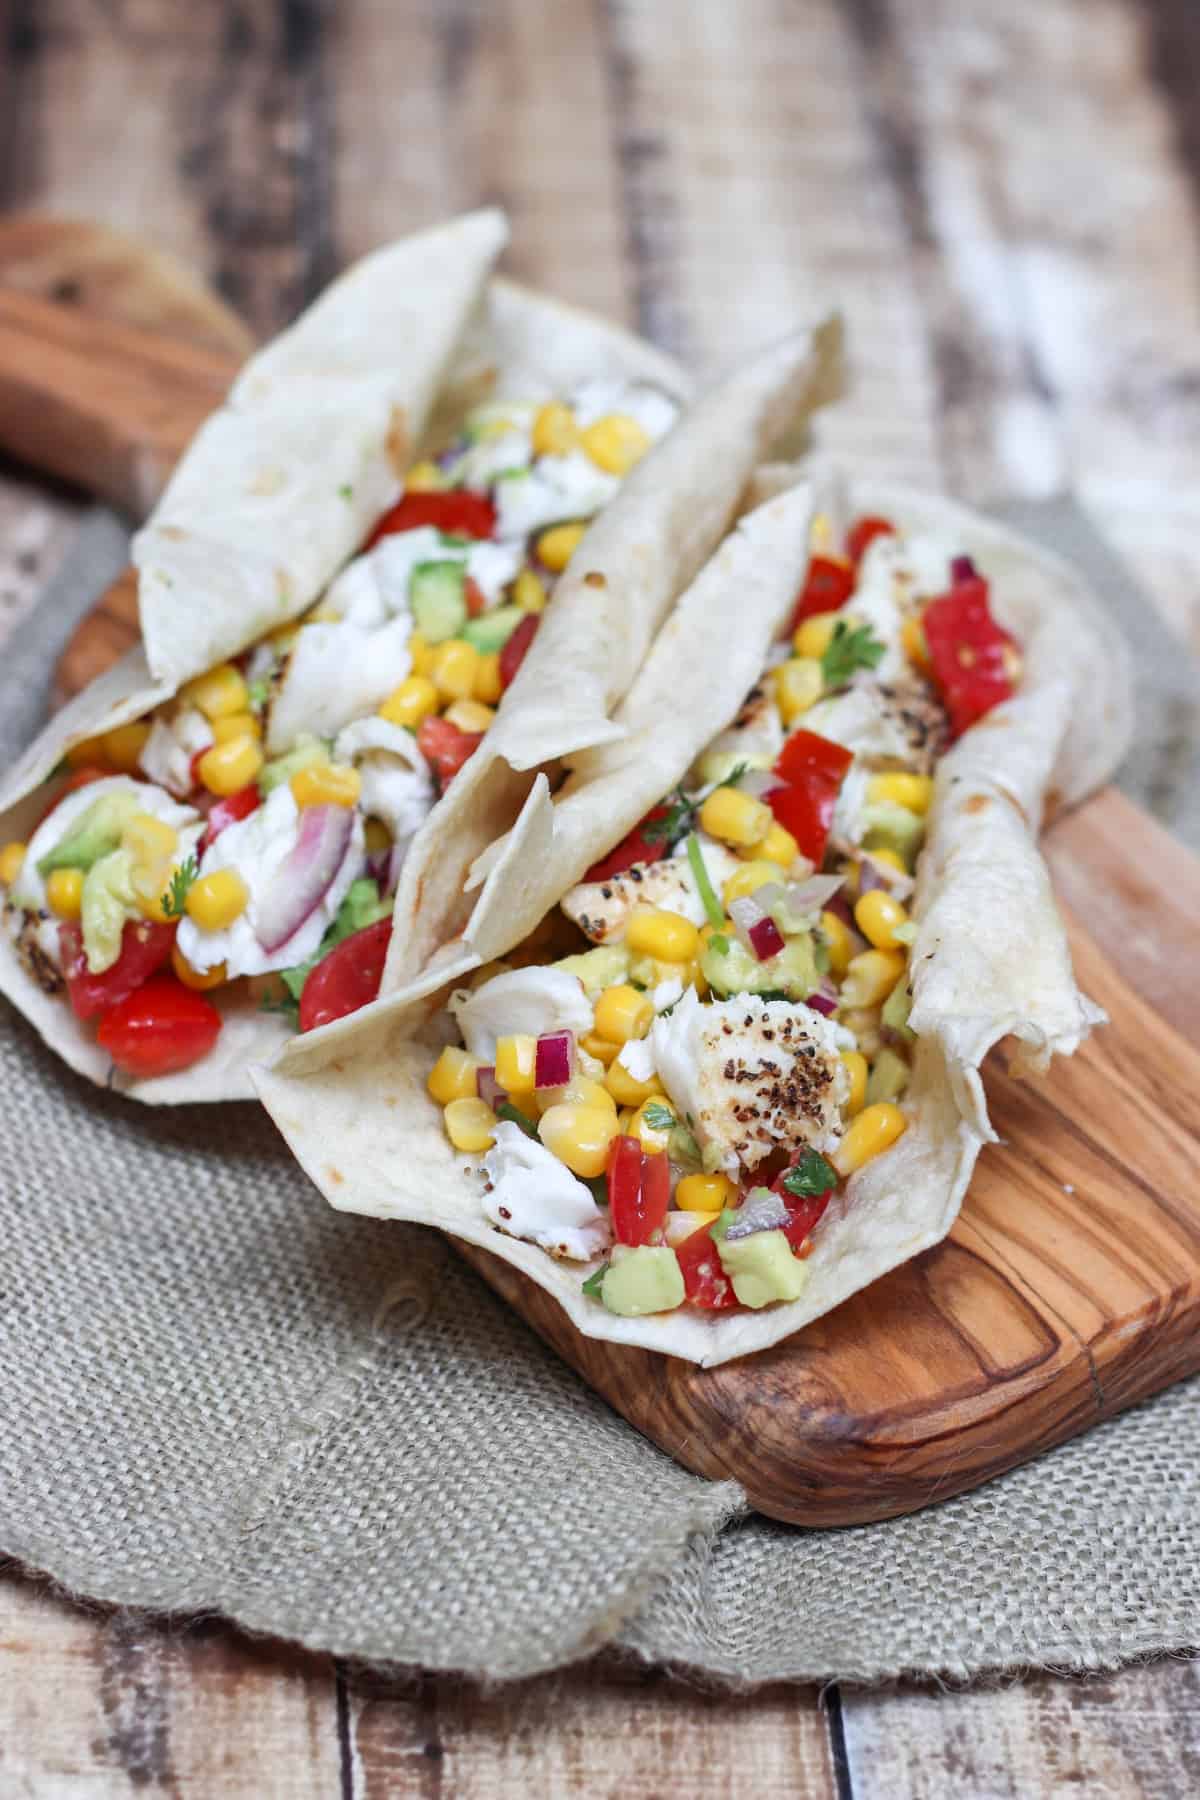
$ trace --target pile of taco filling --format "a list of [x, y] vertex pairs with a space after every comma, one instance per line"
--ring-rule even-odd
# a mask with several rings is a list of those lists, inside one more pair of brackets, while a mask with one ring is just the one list
[[[897, 533], [886, 518], [860, 519], [836, 554], [827, 542], [812, 557], [790, 626], [734, 724], [710, 745], [683, 783], [574, 889], [507, 966], [491, 964], [449, 1002], [462, 1042], [443, 1049], [427, 1080], [453, 1147], [482, 1165], [482, 1208], [491, 1225], [561, 1258], [596, 1264], [582, 1290], [612, 1312], [634, 1317], [691, 1305], [711, 1312], [798, 1299], [830, 1199], [845, 1180], [904, 1134], [912, 1041], [907, 956], [916, 931], [907, 911], [939, 757], [951, 741], [1014, 692], [1021, 668], [1016, 643], [991, 615], [988, 582], [951, 543]], [[828, 522], [816, 521], [814, 543], [831, 538]]]
[[27, 970], [46, 992], [65, 995], [120, 1070], [140, 1079], [173, 1073], [208, 1055], [220, 1036], [223, 1015], [208, 993], [284, 1012], [304, 1031], [366, 1005], [379, 991], [392, 923], [393, 896], [407, 847], [437, 798], [478, 746], [538, 629], [540, 616], [592, 517], [614, 497], [624, 475], [672, 425], [677, 408], [664, 394], [645, 384], [596, 380], [560, 400], [481, 406], [448, 449], [410, 469], [404, 494], [308, 615], [185, 685], [170, 703], [70, 750], [31, 839], [0, 848], [4, 920]]

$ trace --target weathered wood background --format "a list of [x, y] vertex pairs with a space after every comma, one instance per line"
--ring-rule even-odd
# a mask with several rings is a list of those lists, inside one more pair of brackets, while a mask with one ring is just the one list
[[[505, 204], [514, 222], [513, 271], [632, 323], [699, 365], [723, 361], [829, 296], [845, 304], [856, 352], [857, 390], [826, 436], [868, 469], [947, 486], [971, 499], [1076, 491], [1183, 636], [1200, 641], [1200, 10], [1188, 0], [481, 0], [0, 0], [0, 205], [100, 216], [190, 260], [265, 334], [284, 319], [343, 261], [377, 241], [484, 198]], [[219, 1625], [156, 1626], [69, 1605], [10, 1571], [0, 1574], [0, 1794], [510, 1795], [579, 1793], [864, 1796], [1182, 1796], [1200, 1791], [1200, 1673], [1174, 1661], [1090, 1682], [1038, 1680], [993, 1691], [818, 1695], [793, 1688], [721, 1700], [609, 1665], [484, 1697], [444, 1679], [392, 1690], [276, 1644], [250, 1644]], [[79, 501], [0, 468], [0, 640], [17, 624], [70, 541]]]

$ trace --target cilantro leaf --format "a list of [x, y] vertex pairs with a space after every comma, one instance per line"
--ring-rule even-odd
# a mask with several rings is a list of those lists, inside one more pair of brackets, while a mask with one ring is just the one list
[[652, 1102], [646, 1106], [644, 1114], [645, 1123], [653, 1131], [668, 1131], [674, 1128], [677, 1122], [674, 1114], [665, 1106], [657, 1102]]
[[690, 827], [694, 810], [693, 805], [681, 787], [677, 787], [666, 803], [667, 811], [656, 819], [652, 819], [640, 828], [640, 834], [647, 843], [672, 842]]
[[194, 853], [175, 869], [172, 875], [169, 889], [161, 896], [160, 905], [167, 920], [183, 918], [188, 892], [200, 873], [198, 861]]
[[602, 1290], [603, 1280], [610, 1266], [607, 1261], [600, 1265], [582, 1285], [582, 1292], [589, 1297], [598, 1300], [602, 1299]]
[[248, 702], [252, 710], [256, 712], [261, 711], [265, 706], [269, 696], [271, 684], [270, 679], [264, 677], [251, 682], [248, 687]]
[[874, 636], [870, 624], [853, 627], [840, 618], [835, 625], [833, 635], [821, 659], [822, 677], [826, 687], [832, 689], [842, 688], [859, 668], [874, 669], [885, 654], [886, 645]]
[[339, 486], [338, 491], [340, 497], [349, 502], [353, 497], [353, 486], [348, 483], [344, 483]]
[[529, 1138], [536, 1139], [538, 1135], [537, 1129], [533, 1121], [510, 1102], [505, 1101], [496, 1107], [496, 1118], [515, 1123]]
[[687, 838], [687, 856], [700, 898], [709, 922], [718, 929], [724, 921], [724, 909], [714, 889], [706, 867], [699, 839], [693, 830]]
[[836, 1186], [838, 1181], [837, 1172], [826, 1158], [816, 1151], [810, 1148], [804, 1151], [798, 1163], [783, 1176], [781, 1184], [786, 1191], [794, 1196], [804, 1198], [817, 1198]]

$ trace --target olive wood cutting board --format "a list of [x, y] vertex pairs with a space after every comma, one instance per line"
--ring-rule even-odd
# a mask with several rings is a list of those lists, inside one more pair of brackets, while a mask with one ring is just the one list
[[[739, 1480], [756, 1509], [776, 1518], [812, 1525], [860, 1523], [911, 1511], [977, 1486], [1200, 1368], [1200, 862], [1112, 788], [1052, 825], [1044, 845], [1070, 921], [1080, 985], [1108, 1009], [1112, 1023], [1042, 1080], [1014, 1081], [994, 1054], [984, 1073], [1000, 1144], [983, 1151], [962, 1213], [948, 1239], [859, 1294], [788, 1343], [714, 1370], [583, 1337], [532, 1280], [478, 1248], [459, 1246], [466, 1259], [616, 1410], [681, 1463], [704, 1476]], [[243, 327], [184, 272], [94, 228], [33, 219], [0, 223], [0, 447], [139, 511], [149, 506], [182, 446], [226, 385], [248, 343]], [[100, 598], [58, 666], [58, 698], [66, 698], [103, 670], [137, 635], [133, 588], [127, 576]]]

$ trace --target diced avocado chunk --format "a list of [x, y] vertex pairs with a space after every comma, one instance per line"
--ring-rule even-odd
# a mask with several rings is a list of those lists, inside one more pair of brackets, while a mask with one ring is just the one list
[[769, 753], [731, 750], [709, 750], [700, 757], [694, 767], [696, 786], [707, 786], [724, 783], [736, 768], [753, 769], [770, 769], [775, 758]]
[[527, 614], [517, 605], [503, 605], [468, 621], [462, 628], [460, 635], [473, 645], [481, 654], [489, 654], [500, 651]]
[[589, 951], [568, 956], [557, 961], [552, 966], [578, 978], [589, 1000], [594, 1002], [605, 988], [624, 982], [629, 970], [629, 955], [624, 945], [600, 945]]
[[924, 837], [925, 818], [893, 802], [881, 801], [868, 804], [863, 810], [864, 846], [867, 850], [888, 849], [898, 855], [910, 871], [913, 867]]
[[94, 863], [84, 878], [81, 903], [81, 919], [83, 943], [89, 972], [99, 974], [114, 966], [120, 955], [124, 925], [128, 919], [140, 916], [136, 895], [132, 886], [133, 854], [129, 849], [116, 849]]
[[431, 645], [461, 634], [467, 619], [464, 563], [458, 559], [422, 562], [415, 566], [410, 579], [409, 600], [415, 626]]
[[904, 1059], [892, 1048], [885, 1046], [879, 1053], [869, 1073], [866, 1091], [866, 1103], [890, 1102], [898, 1099], [908, 1086], [910, 1071]]
[[326, 954], [348, 937], [392, 913], [394, 906], [393, 896], [381, 900], [377, 883], [372, 878], [362, 877], [351, 883], [334, 919], [327, 929], [315, 954], [302, 963], [279, 971], [280, 978], [294, 1000], [299, 1001], [307, 977]]
[[328, 764], [331, 760], [330, 749], [326, 741], [310, 734], [301, 734], [292, 749], [283, 755], [266, 763], [257, 777], [258, 786], [264, 799], [277, 788], [287, 784], [300, 769], [319, 764]]
[[38, 873], [44, 877], [55, 870], [72, 868], [87, 872], [102, 858], [106, 857], [119, 847], [125, 827], [136, 813], [142, 810], [136, 795], [128, 789], [118, 789], [102, 795], [90, 805], [63, 839], [37, 863]]
[[881, 1024], [883, 1028], [898, 1036], [906, 1043], [915, 1042], [915, 1034], [907, 1023], [912, 1002], [907, 980], [901, 980], [893, 987], [884, 1004], [881, 1013]]
[[600, 1297], [607, 1309], [622, 1316], [637, 1317], [672, 1310], [683, 1303], [685, 1296], [683, 1276], [675, 1253], [670, 1247], [644, 1245], [635, 1247], [619, 1245], [613, 1248], [609, 1266], [603, 1277]]
[[701, 969], [714, 993], [723, 998], [738, 992], [779, 994], [801, 1002], [821, 983], [813, 938], [804, 932], [791, 938], [776, 956], [760, 962], [731, 934], [722, 937], [727, 948], [723, 951], [709, 938], [701, 954]]
[[723, 1268], [730, 1277], [736, 1298], [743, 1305], [755, 1309], [780, 1301], [790, 1301], [799, 1298], [807, 1281], [808, 1265], [795, 1256], [782, 1229], [757, 1232], [741, 1239], [718, 1241], [718, 1250]]

